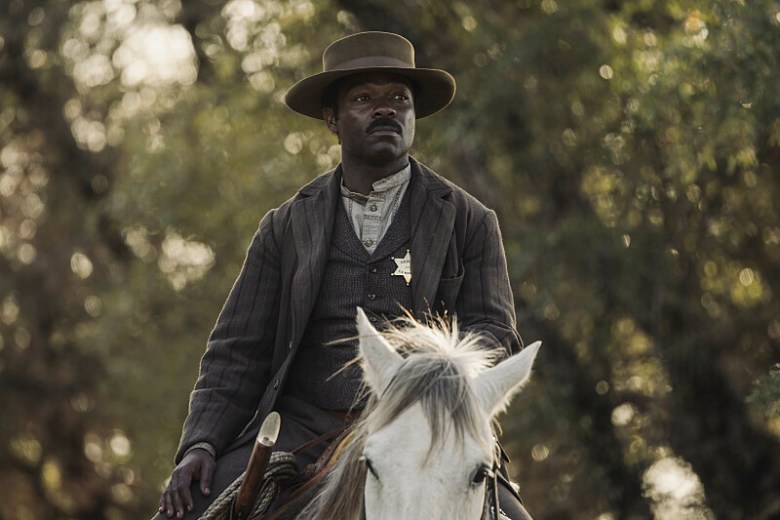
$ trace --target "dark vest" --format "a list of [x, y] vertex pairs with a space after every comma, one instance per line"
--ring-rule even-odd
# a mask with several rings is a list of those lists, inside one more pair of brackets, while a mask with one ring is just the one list
[[398, 267], [393, 259], [405, 257], [411, 236], [409, 189], [406, 194], [388, 230], [373, 253], [369, 255], [358, 238], [350, 220], [340, 201], [336, 212], [328, 259], [319, 292], [306, 329], [289, 374], [284, 393], [302, 400], [324, 410], [348, 410], [353, 406], [362, 381], [360, 369], [356, 366], [343, 367], [357, 355], [356, 321], [356, 307], [362, 307], [376, 327], [380, 327], [383, 321], [397, 317], [412, 306], [411, 288], [402, 276], [392, 274]]

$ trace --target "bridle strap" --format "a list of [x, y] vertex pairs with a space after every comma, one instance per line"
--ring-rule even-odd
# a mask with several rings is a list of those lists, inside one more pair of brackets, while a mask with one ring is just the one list
[[[494, 460], [493, 468], [488, 472], [486, 481], [488, 482], [486, 487], [484, 505], [481, 520], [499, 520], [499, 516], [500, 506], [498, 488], [499, 483], [498, 480], [500, 475], [498, 462]], [[366, 520], [365, 500], [362, 505], [360, 520]]]
[[299, 446], [291, 452], [295, 455], [303, 453], [325, 442], [336, 438], [342, 434], [347, 427], [341, 427], [325, 433]]
[[495, 452], [494, 452], [492, 468], [487, 474], [487, 483], [485, 497], [485, 506], [483, 509], [483, 515], [482, 520], [499, 520], [500, 509], [499, 488], [499, 479], [502, 479], [501, 470], [502, 462], [509, 460], [506, 455], [497, 439], [494, 438]]
[[487, 472], [484, 505], [483, 509], [482, 520], [498, 520], [498, 513], [500, 510], [498, 488], [498, 477], [499, 471], [498, 464], [494, 462], [493, 468]]
[[499, 473], [497, 464], [494, 464], [491, 481], [492, 485], [493, 504], [494, 508], [493, 512], [495, 516], [495, 520], [499, 520], [498, 519], [500, 508], [498, 475]]

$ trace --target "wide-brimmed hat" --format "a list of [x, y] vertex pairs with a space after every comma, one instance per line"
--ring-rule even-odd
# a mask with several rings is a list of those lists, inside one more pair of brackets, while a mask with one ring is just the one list
[[335, 41], [325, 49], [323, 56], [323, 72], [304, 78], [289, 89], [285, 96], [285, 102], [293, 110], [304, 115], [322, 120], [323, 97], [328, 87], [338, 80], [354, 74], [368, 72], [384, 72], [397, 74], [411, 80], [415, 86], [415, 95], [414, 99], [415, 113], [418, 119], [432, 114], [446, 107], [453, 99], [456, 87], [455, 79], [445, 71], [437, 69], [416, 68], [414, 57], [414, 48], [408, 40], [398, 34], [376, 31], [368, 31], [354, 34]]

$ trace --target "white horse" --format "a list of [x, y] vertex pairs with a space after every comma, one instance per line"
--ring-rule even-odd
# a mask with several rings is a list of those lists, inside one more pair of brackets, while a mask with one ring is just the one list
[[380, 334], [370, 323], [362, 309], [358, 309], [357, 324], [360, 358], [369, 395], [368, 403], [349, 440], [319, 494], [298, 517], [319, 520], [416, 520], [476, 520], [484, 517], [488, 477], [496, 466], [496, 446], [492, 427], [495, 416], [506, 408], [512, 397], [528, 379], [540, 342], [532, 344], [519, 353], [493, 366], [500, 355], [498, 350], [486, 350], [479, 337], [467, 333], [462, 339], [455, 322], [451, 328], [442, 323], [431, 328], [408, 319], [402, 327], [394, 327]]

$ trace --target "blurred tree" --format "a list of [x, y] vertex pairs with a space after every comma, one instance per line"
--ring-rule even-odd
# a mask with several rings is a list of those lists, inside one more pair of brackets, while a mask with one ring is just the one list
[[120, 283], [127, 252], [117, 230], [101, 204], [115, 177], [116, 154], [105, 147], [105, 130], [97, 114], [103, 101], [95, 95], [94, 108], [82, 103], [75, 83], [67, 76], [59, 50], [60, 27], [68, 25], [68, 5], [62, 2], [11, 2], [4, 3], [0, 26], [0, 97], [2, 101], [0, 199], [0, 304], [2, 308], [0, 347], [0, 406], [4, 411], [0, 426], [0, 465], [5, 469], [0, 477], [5, 497], [0, 506], [0, 516], [12, 518], [104, 518], [105, 510], [115, 503], [124, 477], [110, 466], [96, 468], [96, 451], [103, 448], [88, 441], [93, 427], [115, 439], [124, 439], [119, 431], [97, 421], [96, 391], [106, 369], [100, 347], [87, 341], [92, 323], [103, 311], [103, 294]]
[[[560, 415], [548, 419], [551, 430], [520, 417], [509, 438], [534, 437], [517, 448], [536, 459], [557, 463], [560, 473], [547, 506], [555, 516], [556, 504], [579, 503], [577, 516], [646, 517], [650, 507], [657, 516], [715, 515], [719, 518], [767, 518], [778, 513], [776, 466], [780, 453], [776, 425], [756, 419], [745, 400], [752, 384], [778, 357], [777, 310], [770, 302], [774, 287], [768, 279], [777, 253], [776, 189], [778, 97], [767, 87], [776, 81], [779, 14], [775, 4], [647, 2], [561, 4], [547, 0], [538, 4], [456, 3], [424, 10], [418, 2], [342, 2], [366, 28], [399, 29], [436, 55], [435, 63], [455, 73], [461, 88], [453, 125], [433, 130], [446, 153], [438, 166], [502, 212], [516, 282], [521, 330], [546, 339], [551, 363], [540, 368]], [[674, 504], [651, 469], [672, 460], [684, 480], [704, 487]], [[528, 472], [524, 479], [529, 496], [542, 496]], [[564, 461], [549, 453], [557, 444]]]
[[0, 518], [136, 518], [150, 515], [166, 478], [205, 340], [261, 216], [338, 159], [338, 148], [324, 126], [292, 114], [280, 101], [286, 87], [320, 68], [321, 51], [332, 39], [360, 29], [396, 30], [415, 42], [419, 65], [449, 69], [458, 78], [458, 97], [447, 111], [418, 124], [415, 155], [498, 210], [503, 226], [522, 335], [545, 341], [535, 381], [504, 420], [504, 437], [527, 503], [536, 518], [773, 518], [780, 514], [780, 420], [777, 410], [780, 325], [775, 271], [780, 255], [777, 172], [780, 168], [780, 99], [773, 91], [780, 77], [780, 8], [772, 1], [577, 2], [476, 0], [471, 2], [276, 0], [84, 0], [9, 0], [0, 15], [0, 407], [0, 482], [5, 489]]

